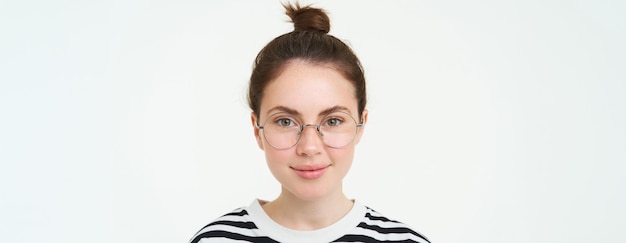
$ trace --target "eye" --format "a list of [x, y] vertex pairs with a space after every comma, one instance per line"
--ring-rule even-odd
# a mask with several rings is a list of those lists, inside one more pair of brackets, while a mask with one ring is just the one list
[[276, 120], [276, 124], [281, 127], [285, 127], [294, 126], [296, 124], [292, 119], [288, 118], [281, 118]]
[[325, 121], [325, 125], [333, 127], [331, 126], [339, 126], [342, 122], [342, 120], [338, 118], [330, 118]]

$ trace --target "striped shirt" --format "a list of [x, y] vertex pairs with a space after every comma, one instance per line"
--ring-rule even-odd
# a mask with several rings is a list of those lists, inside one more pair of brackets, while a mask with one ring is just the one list
[[408, 242], [431, 243], [425, 237], [401, 222], [389, 219], [368, 207], [362, 205], [355, 201], [354, 205], [350, 212], [336, 223], [321, 229], [310, 231], [300, 231], [287, 228], [273, 221], [264, 211], [259, 200], [254, 200], [250, 206], [237, 209], [215, 220], [204, 227], [191, 239], [190, 243], [237, 242], [296, 242], [300, 243], [313, 242], [317, 243], [322, 242]]

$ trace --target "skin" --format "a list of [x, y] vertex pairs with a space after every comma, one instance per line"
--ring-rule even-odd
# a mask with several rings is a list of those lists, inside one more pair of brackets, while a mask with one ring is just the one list
[[[288, 228], [299, 230], [314, 230], [328, 226], [338, 221], [351, 210], [353, 202], [346, 197], [342, 189], [342, 182], [352, 163], [356, 144], [360, 141], [364, 127], [360, 128], [353, 142], [343, 148], [332, 148], [325, 145], [314, 128], [306, 127], [298, 144], [289, 149], [279, 150], [267, 144], [260, 131], [255, 127], [254, 132], [258, 145], [265, 153], [267, 164], [274, 177], [280, 182], [282, 189], [280, 195], [273, 201], [263, 204], [264, 211], [276, 222]], [[296, 112], [295, 116], [304, 124], [318, 124], [324, 112], [330, 109], [343, 109], [348, 112], [358, 121], [358, 108], [353, 85], [331, 66], [323, 64], [313, 64], [300, 60], [294, 60], [287, 64], [281, 73], [266, 86], [261, 104], [259, 122], [255, 113], [251, 114], [252, 124], [261, 124], [272, 114], [282, 111]], [[322, 176], [314, 179], [301, 178], [296, 171], [310, 167], [325, 168]], [[367, 121], [367, 109], [363, 113], [363, 123]]]

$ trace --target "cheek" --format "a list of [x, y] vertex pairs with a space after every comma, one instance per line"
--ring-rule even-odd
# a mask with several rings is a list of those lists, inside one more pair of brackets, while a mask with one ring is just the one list
[[336, 150], [327, 151], [331, 159], [336, 165], [341, 166], [345, 166], [349, 167], [351, 164], [353, 160], [354, 154], [354, 147], [347, 147], [349, 148], [345, 148]]
[[266, 147], [265, 152], [266, 165], [271, 173], [279, 182], [283, 183], [287, 176], [289, 172], [289, 165], [292, 157], [287, 153], [283, 150], [276, 150], [271, 147]]
[[284, 165], [289, 163], [290, 158], [290, 154], [295, 152], [290, 152], [290, 150], [277, 150], [270, 146], [266, 144], [265, 145], [265, 149], [264, 149], [266, 161], [268, 165], [270, 167], [278, 165]]

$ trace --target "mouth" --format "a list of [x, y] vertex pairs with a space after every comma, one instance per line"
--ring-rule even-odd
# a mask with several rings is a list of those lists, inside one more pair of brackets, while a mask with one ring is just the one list
[[319, 178], [324, 175], [327, 170], [331, 165], [315, 165], [311, 166], [306, 166], [290, 167], [298, 176], [304, 179], [310, 180]]

